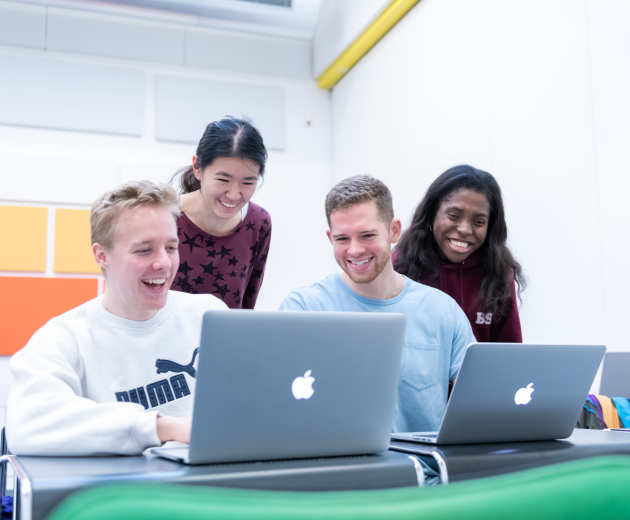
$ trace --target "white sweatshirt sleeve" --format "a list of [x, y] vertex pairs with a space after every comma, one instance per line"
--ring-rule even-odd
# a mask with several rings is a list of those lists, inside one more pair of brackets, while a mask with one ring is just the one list
[[33, 336], [25, 348], [14, 355], [10, 365], [14, 380], [8, 398], [6, 428], [8, 445], [11, 452], [20, 455], [85, 455], [108, 454], [139, 454], [147, 447], [159, 444], [156, 428], [157, 411], [145, 411], [141, 405], [127, 402], [105, 402], [99, 403], [84, 397], [83, 368], [76, 339], [68, 329], [61, 325], [49, 322]]

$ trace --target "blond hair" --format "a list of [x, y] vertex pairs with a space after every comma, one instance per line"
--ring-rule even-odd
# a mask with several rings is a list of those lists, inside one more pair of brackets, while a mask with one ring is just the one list
[[104, 194], [93, 203], [90, 214], [91, 240], [92, 244], [97, 243], [109, 250], [113, 245], [115, 230], [119, 215], [124, 210], [146, 205], [167, 208], [176, 219], [181, 213], [179, 206], [179, 195], [170, 185], [144, 180], [142, 181], [133, 181], [126, 183], [115, 189]]

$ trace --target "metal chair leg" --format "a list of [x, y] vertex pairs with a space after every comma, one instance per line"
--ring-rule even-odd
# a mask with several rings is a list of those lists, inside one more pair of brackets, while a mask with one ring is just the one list
[[[6, 490], [6, 464], [0, 464], [0, 497], [5, 496]], [[4, 427], [3, 427], [0, 434], [1, 438], [0, 439], [0, 455], [6, 455], [8, 451], [6, 442], [5, 431]]]

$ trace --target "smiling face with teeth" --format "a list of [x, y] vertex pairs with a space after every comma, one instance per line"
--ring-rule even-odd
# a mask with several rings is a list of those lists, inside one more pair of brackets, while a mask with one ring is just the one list
[[[200, 184], [200, 189], [189, 195], [197, 198], [192, 205], [198, 208], [195, 220], [200, 223], [202, 228], [215, 234], [219, 234], [230, 231], [240, 223], [240, 213], [245, 204], [249, 202], [256, 189], [260, 172], [260, 165], [249, 159], [237, 157], [219, 157], [215, 159], [203, 169], [197, 168], [197, 158], [193, 156], [193, 172]], [[183, 209], [188, 213], [186, 202]]]
[[442, 199], [432, 225], [434, 238], [442, 254], [450, 261], [454, 263], [461, 263], [482, 246], [486, 238], [490, 213], [490, 205], [485, 195], [472, 189], [461, 188], [451, 192]]
[[400, 277], [394, 272], [391, 259], [391, 247], [399, 238], [401, 229], [400, 220], [394, 219], [390, 222], [384, 221], [375, 202], [371, 200], [333, 211], [330, 216], [330, 228], [327, 232], [338, 265], [342, 268], [344, 280], [356, 292], [366, 297], [382, 299], [391, 298], [400, 291]]
[[116, 220], [112, 247], [106, 248], [97, 243], [93, 244], [94, 255], [105, 276], [105, 290], [102, 302], [108, 311], [116, 315], [130, 320], [143, 321], [151, 318], [166, 304], [167, 294], [179, 267], [178, 237], [175, 218], [168, 206], [144, 205], [122, 210]]

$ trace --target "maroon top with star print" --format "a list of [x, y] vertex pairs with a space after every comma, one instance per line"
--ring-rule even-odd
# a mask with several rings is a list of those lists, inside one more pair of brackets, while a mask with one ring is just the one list
[[231, 308], [254, 308], [262, 282], [271, 238], [271, 221], [269, 213], [263, 208], [250, 201], [245, 219], [227, 236], [218, 237], [207, 233], [196, 226], [183, 211], [177, 221], [179, 242], [180, 265], [171, 289], [191, 293], [210, 293], [221, 299]]

